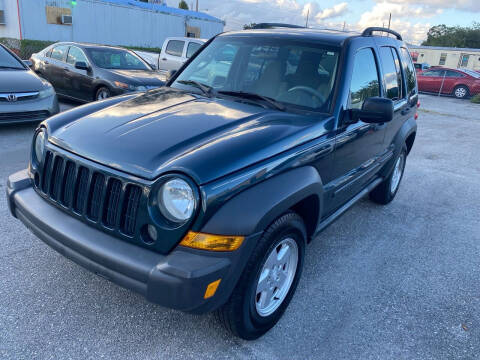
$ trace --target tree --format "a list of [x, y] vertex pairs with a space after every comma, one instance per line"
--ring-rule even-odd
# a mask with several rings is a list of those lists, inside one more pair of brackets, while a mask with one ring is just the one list
[[251, 24], [247, 24], [243, 25], [243, 29], [246, 30], [250, 29], [254, 29], [257, 24], [255, 23], [249, 23]]
[[427, 34], [427, 40], [422, 43], [422, 45], [433, 46], [459, 47], [470, 48], [480, 48], [480, 23], [473, 23], [473, 25], [469, 27], [454, 26], [450, 27], [443, 24], [434, 26], [430, 28]]
[[188, 5], [185, 0], [181, 0], [179, 3], [178, 8], [182, 9], [187, 10], [189, 9]]

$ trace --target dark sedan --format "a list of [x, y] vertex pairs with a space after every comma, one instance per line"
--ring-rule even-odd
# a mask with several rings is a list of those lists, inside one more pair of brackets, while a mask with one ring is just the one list
[[39, 122], [54, 114], [58, 113], [59, 109], [57, 97], [53, 88], [46, 80], [42, 79], [38, 76], [17, 56], [5, 47], [0, 44], [0, 124], [10, 123], [33, 122]]
[[133, 52], [119, 47], [74, 43], [56, 43], [36, 54], [32, 55], [31, 60], [35, 71], [44, 78], [50, 81], [55, 88], [58, 95], [86, 102], [94, 100], [99, 100], [128, 92], [144, 91], [164, 85], [163, 77], [141, 58]]

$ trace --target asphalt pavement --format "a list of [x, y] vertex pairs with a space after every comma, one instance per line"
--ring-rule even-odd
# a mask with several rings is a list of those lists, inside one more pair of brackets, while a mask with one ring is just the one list
[[233, 338], [210, 315], [196, 316], [166, 309], [147, 302], [141, 297], [87, 271], [58, 254], [38, 239], [8, 213], [4, 192], [7, 175], [26, 167], [30, 143], [34, 125], [0, 127], [0, 359], [336, 359], [478, 359], [480, 355], [480, 163], [480, 106], [453, 99], [422, 95], [417, 139], [407, 161], [406, 172], [396, 199], [386, 207], [378, 206], [364, 199], [328, 228], [307, 249], [305, 268], [297, 291], [284, 316], [274, 329], [258, 340], [249, 342]]

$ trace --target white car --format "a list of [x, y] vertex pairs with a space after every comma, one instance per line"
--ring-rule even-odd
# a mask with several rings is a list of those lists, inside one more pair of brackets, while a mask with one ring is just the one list
[[208, 40], [204, 39], [183, 37], [170, 37], [164, 41], [160, 55], [158, 59], [158, 64], [157, 68], [161, 71], [177, 70]]

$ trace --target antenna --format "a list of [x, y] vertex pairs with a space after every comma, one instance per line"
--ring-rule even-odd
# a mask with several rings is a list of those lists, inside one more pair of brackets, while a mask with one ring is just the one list
[[306, 23], [305, 27], [307, 28], [308, 26], [309, 14], [309, 10], [310, 10], [308, 7], [307, 12]]

